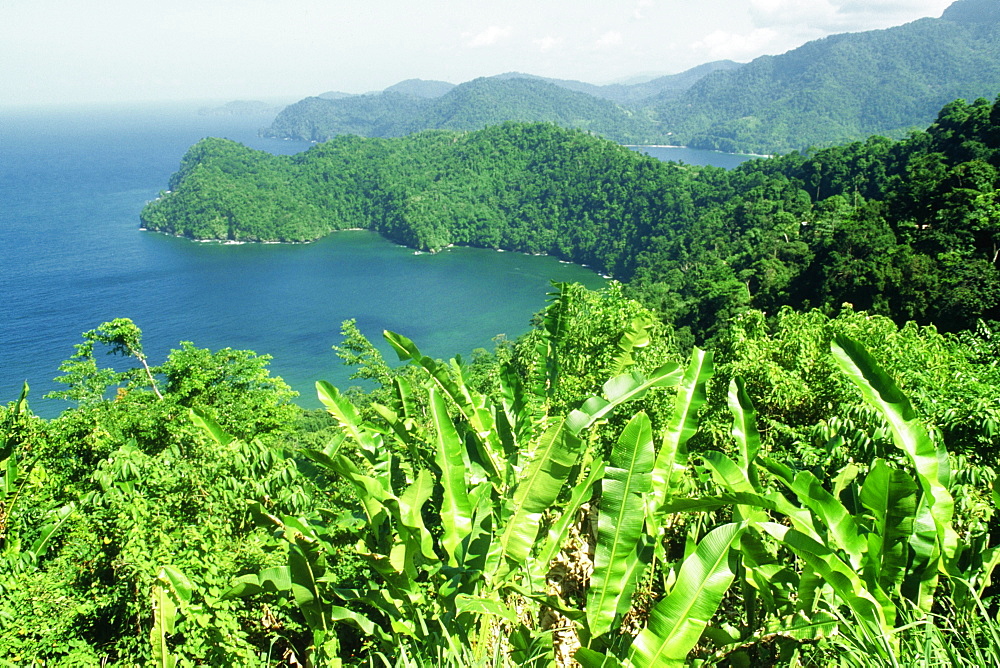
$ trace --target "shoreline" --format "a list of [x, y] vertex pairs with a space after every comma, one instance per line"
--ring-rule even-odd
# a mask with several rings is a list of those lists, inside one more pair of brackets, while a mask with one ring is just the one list
[[173, 233], [160, 230], [153, 230], [140, 226], [139, 231], [162, 235], [174, 238], [183, 239], [193, 243], [203, 243], [225, 245], [245, 245], [250, 244], [273, 245], [308, 245], [337, 232], [362, 231], [370, 231], [365, 228], [348, 228], [333, 230], [322, 236], [308, 241], [289, 241], [267, 240], [243, 240], [208, 238], [204, 239], [192, 237], [186, 235]]
[[483, 247], [465, 244], [457, 244], [452, 243], [442, 248], [434, 250], [424, 250], [405, 245], [381, 235], [373, 230], [358, 227], [333, 230], [324, 236], [308, 241], [301, 242], [265, 241], [243, 241], [227, 239], [198, 239], [182, 235], [140, 227], [138, 231], [164, 235], [173, 238], [183, 239], [193, 243], [201, 243], [231, 246], [255, 244], [268, 245], [308, 245], [338, 232], [352, 232], [357, 231], [370, 232], [377, 235], [393, 244], [413, 251], [413, 255], [433, 255], [450, 250], [457, 247], [490, 250], [498, 253], [511, 252], [522, 254], [528, 256], [552, 257], [562, 264], [574, 264], [587, 269], [606, 280], [616, 280], [612, 275], [582, 263], [564, 259], [545, 253], [535, 253], [499, 248]]
[[774, 154], [739, 153], [735, 153], [713, 149], [694, 148], [686, 145], [671, 145], [649, 144], [640, 145], [632, 144], [623, 144], [626, 148], [635, 149], [651, 148], [664, 149], [684, 149], [709, 152], [724, 155], [737, 156], [755, 158], [773, 158]]

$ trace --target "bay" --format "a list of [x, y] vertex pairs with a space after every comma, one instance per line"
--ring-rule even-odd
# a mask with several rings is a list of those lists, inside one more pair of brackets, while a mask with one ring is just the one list
[[[320, 378], [346, 388], [350, 372], [333, 353], [342, 320], [356, 318], [361, 331], [390, 355], [380, 336], [384, 328], [405, 334], [432, 356], [468, 355], [476, 347], [491, 348], [493, 336], [515, 337], [528, 329], [531, 315], [543, 307], [551, 281], [577, 281], [594, 288], [605, 281], [589, 269], [548, 258], [457, 247], [435, 255], [417, 254], [368, 232], [340, 232], [308, 245], [229, 245], [195, 242], [139, 231], [138, 213], [146, 202], [158, 196], [189, 146], [205, 136], [225, 136], [255, 148], [287, 155], [307, 149], [310, 144], [261, 138], [256, 133], [272, 119], [259, 116], [198, 116], [196, 103], [158, 106], [0, 109], [0, 403], [15, 399], [25, 379], [30, 383], [32, 410], [52, 418], [71, 404], [41, 397], [62, 386], [53, 381], [61, 361], [72, 355], [81, 333], [115, 317], [130, 317], [143, 329], [146, 354], [156, 364], [183, 340], [211, 350], [230, 346], [273, 356], [270, 368], [300, 393], [299, 404], [318, 408], [313, 385]], [[689, 154], [678, 159], [697, 165]]]
[[494, 335], [518, 336], [529, 328], [531, 315], [543, 307], [551, 281], [577, 281], [596, 288], [606, 282], [593, 271], [551, 258], [464, 248], [419, 255], [368, 232], [340, 232], [308, 245], [230, 245], [201, 243], [140, 231], [138, 216], [142, 207], [163, 189], [189, 146], [204, 136], [224, 136], [274, 153], [296, 153], [309, 144], [257, 138], [257, 129], [270, 123], [268, 118], [197, 116], [194, 104], [150, 107], [0, 110], [0, 402], [15, 400], [24, 380], [31, 385], [30, 404], [36, 413], [50, 418], [71, 404], [41, 397], [61, 386], [53, 381], [61, 361], [71, 356], [81, 333], [115, 317], [131, 317], [143, 331], [146, 354], [155, 364], [185, 340], [211, 350], [229, 346], [274, 356], [269, 368], [300, 392], [299, 404], [318, 408], [313, 385], [320, 378], [347, 387], [350, 372], [333, 353], [342, 320], [356, 318], [362, 333], [381, 345], [382, 329], [397, 331], [413, 339], [429, 355], [445, 357], [491, 347]]

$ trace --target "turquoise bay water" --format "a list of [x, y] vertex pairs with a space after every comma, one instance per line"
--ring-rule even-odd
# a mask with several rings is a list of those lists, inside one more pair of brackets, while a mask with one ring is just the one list
[[[202, 117], [194, 113], [195, 105], [157, 107], [0, 110], [0, 403], [15, 400], [24, 379], [31, 385], [31, 404], [36, 413], [50, 418], [71, 404], [41, 397], [60, 386], [52, 381], [61, 361], [72, 355], [81, 333], [115, 317], [130, 317], [143, 329], [146, 354], [156, 364], [183, 340], [210, 349], [232, 347], [274, 356], [270, 368], [300, 392], [299, 404], [318, 408], [313, 385], [320, 378], [347, 387], [350, 372], [333, 353], [342, 320], [356, 318], [361, 331], [389, 353], [380, 336], [385, 328], [412, 338], [427, 353], [441, 358], [492, 346], [491, 339], [500, 333], [512, 338], [528, 330], [530, 316], [542, 308], [551, 281], [578, 281], [595, 288], [605, 281], [588, 269], [547, 258], [458, 247], [436, 255], [416, 254], [367, 232], [341, 232], [309, 245], [225, 245], [193, 242], [139, 231], [138, 213], [165, 186], [187, 148], [205, 135], [227, 137], [260, 149], [287, 154], [304, 150], [309, 144], [257, 138], [257, 129], [270, 123], [266, 117]], [[724, 155], [667, 153], [692, 164]]]
[[500, 333], [512, 338], [528, 330], [531, 315], [543, 307], [550, 280], [578, 281], [595, 288], [605, 283], [594, 271], [548, 258], [457, 247], [436, 255], [416, 254], [368, 232], [340, 232], [309, 245], [226, 245], [195, 242], [139, 231], [138, 211], [164, 187], [188, 147], [204, 136], [225, 136], [272, 152], [291, 153], [309, 148], [307, 144], [256, 138], [256, 130], [270, 121], [266, 118], [201, 117], [183, 107], [0, 111], [0, 403], [15, 399], [24, 380], [30, 382], [32, 410], [51, 417], [70, 405], [41, 397], [60, 386], [53, 381], [61, 361], [72, 355], [81, 333], [115, 317], [130, 317], [143, 329], [146, 352], [155, 363], [185, 339], [206, 348], [234, 347], [273, 355], [271, 369], [299, 391], [302, 406], [318, 407], [313, 385], [319, 378], [347, 387], [350, 370], [332, 353], [342, 320], [356, 318], [362, 332], [380, 344], [383, 328], [409, 335], [428, 355], [446, 357], [493, 345], [491, 339]]

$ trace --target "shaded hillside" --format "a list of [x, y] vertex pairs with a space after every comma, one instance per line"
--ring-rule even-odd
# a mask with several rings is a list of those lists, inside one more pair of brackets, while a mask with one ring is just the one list
[[414, 97], [432, 99], [442, 96], [455, 87], [455, 84], [443, 81], [414, 79], [407, 79], [384, 89], [384, 92], [391, 93], [397, 93]]
[[664, 99], [679, 95], [707, 75], [716, 71], [728, 71], [739, 68], [742, 64], [727, 60], [722, 60], [700, 65], [680, 73], [662, 76], [638, 84], [616, 84], [598, 85], [578, 81], [540, 77], [533, 75], [515, 72], [498, 75], [493, 78], [527, 78], [547, 82], [566, 89], [587, 94], [624, 105], [638, 105], [647, 100], [658, 97]]
[[389, 137], [427, 129], [473, 129], [508, 120], [553, 122], [565, 127], [585, 129], [622, 143], [669, 143], [734, 152], [772, 154], [857, 140], [875, 134], [901, 139], [909, 131], [927, 126], [941, 107], [953, 99], [993, 98], [1000, 90], [1000, 4], [995, 0], [958, 0], [938, 19], [927, 18], [889, 29], [836, 35], [817, 40], [781, 55], [761, 57], [743, 66], [725, 60], [640, 84], [599, 86], [577, 81], [549, 79], [516, 73], [468, 82], [433, 100], [393, 93], [427, 91], [424, 81], [416, 90], [411, 82], [403, 82], [384, 93], [317, 103], [313, 97], [291, 106], [279, 115], [269, 131], [272, 136], [319, 140], [342, 134]]
[[273, 136], [318, 141], [345, 134], [374, 137], [396, 137], [427, 129], [473, 130], [506, 121], [549, 122], [568, 128], [583, 129], [623, 143], [643, 142], [658, 134], [655, 125], [642, 114], [633, 112], [611, 102], [534, 79], [518, 78], [480, 78], [455, 87], [440, 97], [430, 99], [390, 92], [332, 100], [317, 98], [308, 98], [288, 107], [280, 113], [266, 134]]
[[930, 124], [937, 110], [953, 98], [994, 97], [1000, 89], [1000, 23], [992, 13], [975, 9], [998, 4], [966, 0], [950, 7], [942, 19], [924, 19], [890, 29], [832, 36], [808, 43], [783, 55], [761, 57], [739, 69], [707, 75], [678, 98], [661, 98], [650, 105], [656, 116], [684, 142], [697, 147], [749, 152], [778, 152], [857, 139], [873, 134], [902, 137], [907, 131]]
[[334, 98], [310, 97], [288, 106], [280, 112], [268, 129], [262, 132], [266, 136], [313, 141], [324, 141], [336, 135], [348, 134], [362, 136], [395, 136], [399, 134], [395, 129], [401, 119], [419, 113], [431, 100], [390, 92], [384, 93]]

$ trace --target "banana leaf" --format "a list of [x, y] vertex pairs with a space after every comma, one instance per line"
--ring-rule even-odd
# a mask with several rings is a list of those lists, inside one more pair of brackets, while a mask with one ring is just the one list
[[682, 665], [687, 655], [700, 639], [735, 577], [734, 547], [746, 529], [745, 525], [732, 523], [718, 527], [707, 534], [700, 542], [694, 552], [684, 560], [670, 593], [652, 609], [647, 626], [633, 641], [628, 657], [631, 664], [637, 668], [650, 668], [661, 666]]
[[637, 576], [641, 571], [629, 568], [629, 557], [633, 552], [641, 536], [645, 517], [644, 497], [652, 487], [651, 473], [654, 462], [654, 450], [652, 428], [649, 418], [644, 412], [639, 412], [627, 424], [613, 450], [601, 484], [601, 498], [599, 508], [597, 545], [595, 549], [594, 566], [586, 607], [589, 629], [594, 638], [609, 631], [615, 619], [623, 591], [630, 587], [625, 574]]
[[822, 484], [811, 472], [804, 471], [797, 474], [788, 488], [795, 493], [799, 503], [812, 511], [815, 517], [819, 518], [826, 527], [826, 534], [832, 538], [832, 542], [850, 557], [851, 567], [860, 570], [867, 546], [867, 542], [855, 517], [849, 513], [840, 501], [824, 488]]
[[525, 562], [537, 537], [545, 510], [554, 503], [578, 459], [582, 448], [582, 440], [567, 428], [565, 421], [558, 421], [544, 432], [531, 460], [514, 492], [507, 521], [500, 535], [498, 545], [506, 561], [506, 571], [501, 567], [499, 572], [505, 572]]
[[[706, 383], [714, 373], [712, 353], [695, 348], [689, 364], [679, 385], [673, 411], [654, 465], [652, 476], [653, 484], [646, 513], [650, 519], [658, 515], [660, 508], [671, 493], [673, 487], [686, 467], [688, 458], [686, 443], [698, 430], [698, 412], [706, 400]], [[655, 530], [654, 521], [649, 521], [650, 531]]]
[[745, 389], [744, 383], [741, 378], [734, 378], [730, 384], [728, 396], [728, 403], [730, 410], [734, 417], [732, 429], [732, 434], [737, 443], [739, 455], [736, 463], [744, 472], [746, 478], [754, 489], [759, 489], [759, 482], [756, 470], [755, 461], [761, 446], [759, 432], [756, 425], [756, 411]]
[[890, 622], [894, 622], [894, 610], [885, 597], [868, 590], [856, 571], [839, 557], [832, 548], [793, 528], [772, 522], [761, 522], [759, 527], [779, 541], [803, 560], [815, 574], [831, 587], [841, 602], [850, 608], [856, 620], [877, 636], [888, 633], [892, 627]]
[[888, 592], [899, 592], [908, 564], [908, 541], [913, 532], [917, 509], [917, 485], [906, 471], [890, 468], [884, 460], [878, 459], [873, 464], [864, 481], [860, 494], [861, 504], [874, 514], [874, 532], [869, 538], [869, 552], [877, 567], [878, 579], [882, 587]]
[[572, 411], [565, 421], [571, 433], [578, 434], [606, 416], [621, 403], [642, 398], [649, 389], [656, 387], [668, 387], [676, 385], [682, 376], [677, 363], [668, 363], [655, 370], [647, 377], [636, 371], [611, 378], [603, 386], [603, 397], [591, 397], [579, 409]]
[[541, 573], [538, 569], [532, 574], [540, 579], [539, 589], [544, 588], [544, 578], [552, 561], [563, 545], [579, 510], [583, 503], [590, 499], [594, 485], [603, 478], [606, 466], [603, 461], [596, 461], [591, 464], [589, 472], [586, 478], [573, 487], [570, 494], [570, 498], [564, 507], [559, 518], [550, 525], [545, 541], [535, 561], [539, 565]]
[[[448, 365], [421, 354], [416, 345], [408, 338], [400, 334], [384, 330], [383, 336], [396, 351], [401, 361], [412, 361], [424, 370], [437, 386], [459, 410], [473, 428], [475, 438], [478, 440], [477, 449], [483, 461], [481, 463], [497, 487], [501, 486], [502, 476], [502, 468], [500, 462], [503, 458], [504, 448], [496, 429], [492, 411], [486, 407], [486, 400], [469, 389], [461, 379], [461, 370], [457, 364], [450, 369]], [[452, 369], [455, 369], [458, 381], [452, 377]]]
[[457, 565], [456, 552], [463, 541], [472, 531], [472, 508], [468, 495], [468, 488], [463, 444], [449, 414], [442, 398], [435, 387], [430, 390], [431, 413], [436, 435], [436, 453], [435, 462], [441, 470], [441, 483], [444, 491], [441, 510], [441, 516], [443, 533], [442, 544], [448, 556], [448, 563], [452, 566]]
[[860, 390], [865, 401], [880, 412], [890, 427], [895, 445], [906, 453], [917, 472], [918, 479], [925, 496], [929, 499], [928, 507], [933, 518], [943, 558], [950, 562], [957, 551], [958, 536], [953, 527], [954, 501], [945, 483], [949, 473], [941, 461], [947, 457], [935, 445], [906, 397], [894, 382], [863, 347], [843, 335], [837, 335], [831, 345], [835, 360], [847, 376]]

